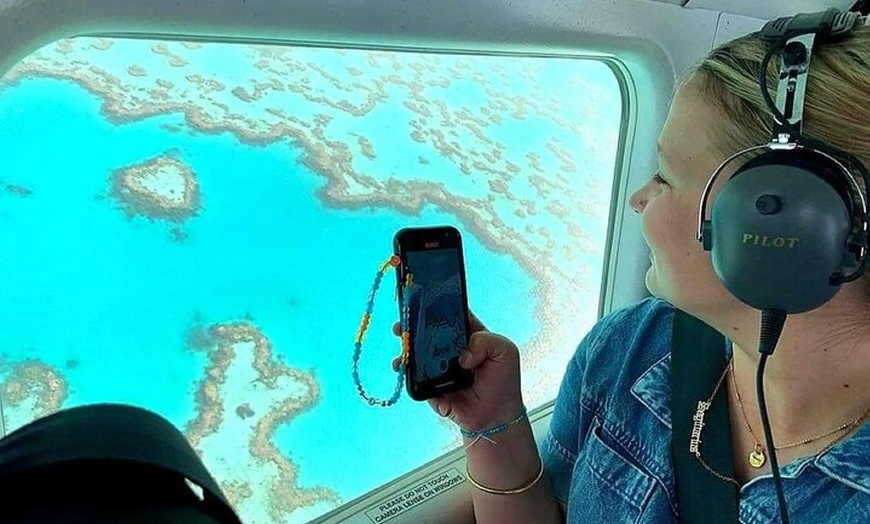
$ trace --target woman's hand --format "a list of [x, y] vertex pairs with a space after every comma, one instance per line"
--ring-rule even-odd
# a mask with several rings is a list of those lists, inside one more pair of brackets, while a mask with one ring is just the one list
[[[476, 316], [471, 313], [470, 317], [471, 333], [467, 350], [460, 357], [459, 363], [463, 368], [474, 370], [474, 382], [470, 388], [460, 391], [446, 394], [428, 401], [432, 408], [442, 416], [451, 418], [464, 429], [474, 431], [486, 429], [510, 421], [518, 415], [523, 407], [520, 376], [519, 352], [515, 344], [503, 336], [490, 332]], [[401, 329], [397, 322], [393, 327], [393, 333], [400, 337]], [[398, 358], [393, 361], [393, 368], [397, 370], [399, 363]]]

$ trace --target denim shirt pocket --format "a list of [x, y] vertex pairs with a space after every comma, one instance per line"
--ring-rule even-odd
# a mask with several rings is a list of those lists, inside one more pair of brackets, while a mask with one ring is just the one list
[[670, 514], [664, 489], [658, 487], [655, 479], [634, 464], [632, 459], [619, 452], [606, 431], [596, 419], [585, 439], [574, 468], [570, 497], [568, 523], [597, 522], [630, 523], [634, 524], [663, 522], [662, 516]]

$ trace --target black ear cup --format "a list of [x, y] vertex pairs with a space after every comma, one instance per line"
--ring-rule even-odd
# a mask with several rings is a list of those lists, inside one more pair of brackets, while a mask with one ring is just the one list
[[703, 244], [711, 250], [714, 271], [729, 291], [744, 303], [761, 310], [770, 309], [793, 313], [809, 311], [829, 301], [839, 289], [838, 275], [842, 274], [844, 263], [850, 261], [849, 243], [853, 225], [853, 200], [842, 170], [822, 155], [805, 151], [772, 151], [762, 154], [743, 165], [723, 187], [713, 203], [710, 221], [703, 226]]

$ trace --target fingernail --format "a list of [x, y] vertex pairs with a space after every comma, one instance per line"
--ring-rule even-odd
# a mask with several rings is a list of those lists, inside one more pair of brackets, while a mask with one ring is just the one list
[[459, 361], [460, 365], [465, 366], [467, 366], [471, 358], [471, 356], [470, 352], [466, 351], [464, 351], [460, 356]]
[[442, 417], [446, 416], [447, 408], [443, 404], [439, 403], [436, 408], [438, 412]]

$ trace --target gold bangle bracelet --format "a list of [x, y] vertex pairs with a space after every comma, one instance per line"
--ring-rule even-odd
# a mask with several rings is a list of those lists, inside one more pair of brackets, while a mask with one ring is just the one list
[[541, 459], [541, 466], [539, 471], [536, 476], [531, 482], [524, 486], [514, 489], [503, 490], [491, 488], [483, 485], [476, 481], [471, 475], [468, 467], [468, 463], [466, 463], [466, 471], [469, 482], [476, 488], [484, 492], [497, 495], [511, 495], [520, 494], [530, 490], [532, 488], [540, 481], [544, 473], [544, 465]]

